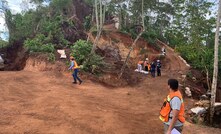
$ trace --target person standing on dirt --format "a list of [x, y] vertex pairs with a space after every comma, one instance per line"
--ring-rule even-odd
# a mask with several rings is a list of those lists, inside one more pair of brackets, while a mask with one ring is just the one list
[[142, 67], [143, 69], [142, 65], [144, 62], [140, 60], [137, 65], [138, 71], [138, 72], [142, 72]]
[[149, 72], [148, 71], [148, 58], [146, 58], [144, 62], [144, 67], [145, 71]]
[[160, 60], [157, 60], [157, 76], [161, 76], [161, 64]]
[[156, 66], [154, 62], [152, 62], [151, 67], [151, 74], [154, 79], [155, 76]]
[[74, 80], [73, 84], [77, 84], [77, 79], [79, 82], [79, 86], [82, 82], [82, 81], [78, 76], [79, 67], [73, 56], [71, 56], [70, 59], [71, 64], [68, 70], [74, 70], [74, 71], [72, 75], [74, 79]]
[[164, 126], [164, 130], [165, 134], [171, 134], [171, 132], [174, 128], [181, 133], [183, 128], [183, 125], [185, 121], [184, 114], [184, 105], [182, 96], [179, 90], [178, 89], [178, 85], [179, 85], [177, 80], [175, 79], [169, 79], [168, 82], [169, 95], [167, 97], [164, 101], [163, 105], [161, 108], [160, 115], [159, 117], [162, 122], [163, 120]]
[[162, 49], [162, 55], [166, 56], [166, 50], [164, 46]]

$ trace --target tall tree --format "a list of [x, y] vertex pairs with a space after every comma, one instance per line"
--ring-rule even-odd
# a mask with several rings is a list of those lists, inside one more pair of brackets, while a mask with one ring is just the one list
[[[94, 53], [96, 49], [97, 44], [102, 32], [103, 26], [104, 22], [103, 24], [104, 19], [102, 18], [105, 18], [105, 13], [102, 12], [105, 12], [106, 1], [107, 0], [103, 1], [104, 3], [104, 7], [103, 5], [102, 0], [99, 0], [99, 2], [96, 2], [98, 1], [96, 0], [95, 1], [95, 10], [96, 20], [97, 30], [97, 34], [94, 42], [93, 45], [91, 52], [92, 53]], [[98, 6], [99, 7], [99, 13], [98, 11]], [[99, 16], [98, 14], [100, 14], [100, 18]], [[99, 6], [98, 5], [98, 3], [99, 3]]]
[[214, 109], [215, 109], [214, 107], [216, 95], [217, 84], [218, 70], [218, 55], [219, 47], [218, 49], [219, 41], [220, 26], [221, 14], [221, 0], [219, 0], [219, 4], [217, 17], [216, 28], [215, 40], [214, 53], [214, 64], [213, 79], [211, 93], [210, 111], [210, 122], [212, 125], [214, 114]]

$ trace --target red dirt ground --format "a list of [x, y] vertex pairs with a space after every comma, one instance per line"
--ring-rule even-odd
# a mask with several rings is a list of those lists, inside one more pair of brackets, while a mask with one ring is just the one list
[[[172, 51], [168, 50], [166, 61], [168, 62], [162, 71], [162, 76], [160, 77], [153, 78], [143, 75], [146, 79], [133, 87], [129, 87], [109, 88], [89, 80], [84, 80], [83, 85], [73, 85], [70, 73], [63, 73], [54, 71], [46, 71], [42, 72], [38, 71], [33, 72], [31, 71], [7, 72], [0, 72], [0, 133], [3, 134], [163, 134], [163, 126], [161, 122], [158, 118], [158, 115], [163, 99], [168, 93], [167, 86], [167, 80], [170, 78], [180, 78], [180, 72], [184, 72], [188, 69], [181, 60], [178, 59], [176, 54]], [[195, 125], [187, 122], [186, 121], [183, 134], [221, 134], [221, 129], [218, 129]]]

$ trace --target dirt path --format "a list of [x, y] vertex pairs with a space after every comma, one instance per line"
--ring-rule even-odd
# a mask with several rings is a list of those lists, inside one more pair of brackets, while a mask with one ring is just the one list
[[[169, 79], [168, 70], [163, 72], [162, 77], [152, 78], [146, 76], [147, 78], [144, 82], [134, 87], [128, 87], [112, 89], [100, 85], [87, 80], [81, 85], [72, 85], [70, 74], [64, 74], [56, 72], [31, 72], [27, 71], [13, 72], [0, 72], [0, 125], [0, 133], [5, 134], [42, 134], [46, 133], [61, 134], [138, 134], [159, 134], [163, 132], [162, 124], [158, 118], [158, 114], [163, 97], [167, 94], [166, 84], [168, 77]], [[197, 133], [204, 134], [220, 134], [221, 130], [219, 129], [207, 128], [186, 123], [184, 134], [193, 134]]]

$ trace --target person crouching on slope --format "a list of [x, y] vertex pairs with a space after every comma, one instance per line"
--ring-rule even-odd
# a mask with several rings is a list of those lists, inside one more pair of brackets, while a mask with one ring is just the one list
[[159, 117], [162, 122], [163, 120], [164, 126], [164, 130], [165, 134], [171, 134], [171, 132], [174, 128], [175, 129], [181, 133], [183, 128], [183, 125], [185, 121], [184, 114], [184, 105], [182, 96], [179, 90], [178, 89], [178, 85], [179, 85], [177, 80], [175, 79], [169, 79], [168, 82], [169, 94], [166, 99], [165, 99], [162, 107], [161, 108], [160, 115]]
[[73, 56], [71, 56], [70, 59], [71, 64], [68, 70], [74, 70], [73, 74], [72, 75], [74, 79], [74, 80], [73, 84], [77, 84], [77, 79], [79, 82], [79, 86], [82, 82], [82, 81], [78, 76], [78, 74], [77, 76], [79, 69], [78, 71], [79, 67]]

